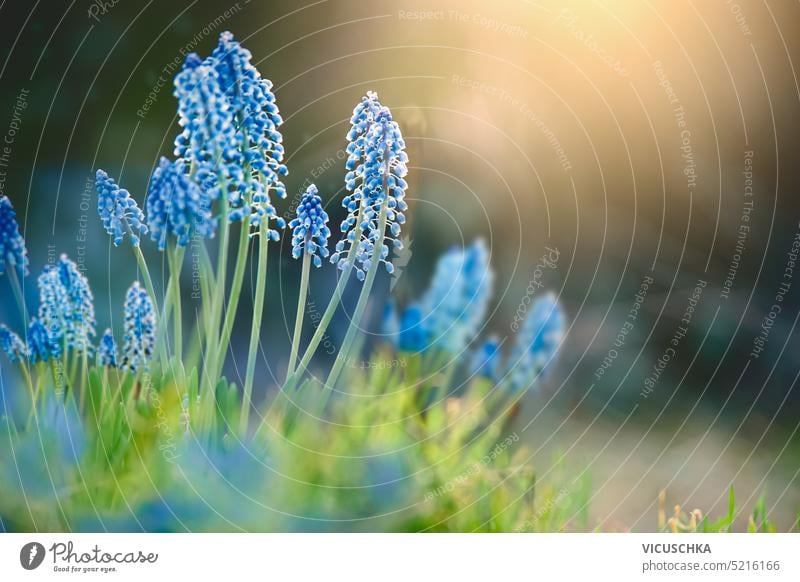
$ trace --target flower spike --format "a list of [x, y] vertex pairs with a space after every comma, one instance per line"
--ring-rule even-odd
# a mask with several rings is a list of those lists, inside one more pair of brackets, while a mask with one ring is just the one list
[[320, 267], [322, 262], [320, 257], [324, 258], [328, 256], [327, 242], [331, 233], [327, 225], [328, 221], [328, 216], [323, 207], [315, 184], [310, 184], [297, 207], [297, 217], [291, 221], [289, 225], [293, 232], [292, 241], [293, 248], [292, 253], [294, 258], [300, 258], [305, 251], [313, 256], [313, 262], [316, 267]]
[[0, 197], [0, 275], [4, 274], [9, 266], [17, 269], [24, 275], [28, 275], [28, 260], [25, 242], [20, 232], [15, 211], [8, 197], [4, 195]]
[[117, 346], [111, 329], [106, 329], [102, 337], [98, 346], [98, 354], [100, 365], [110, 367], [117, 367]]
[[[343, 237], [337, 244], [330, 260], [342, 269], [346, 268], [349, 252], [356, 252], [356, 275], [362, 281], [373, 260], [383, 262], [388, 272], [392, 273], [393, 267], [389, 260], [389, 241], [397, 251], [403, 248], [399, 238], [401, 226], [405, 221], [406, 203], [404, 199], [407, 184], [404, 178], [407, 173], [407, 158], [403, 137], [388, 108], [381, 106], [376, 93], [369, 91], [356, 108], [351, 119], [351, 128], [347, 136], [348, 140], [345, 185], [350, 194], [341, 203], [348, 213], [341, 226]], [[380, 249], [375, 248], [380, 235], [380, 211], [386, 203], [386, 226], [389, 230]]]
[[155, 345], [156, 329], [156, 315], [151, 299], [143, 287], [137, 281], [132, 284], [127, 293], [124, 308], [124, 342], [122, 356], [122, 367], [134, 373], [142, 369], [147, 369]]
[[0, 348], [4, 351], [11, 362], [23, 361], [27, 357], [28, 353], [25, 344], [17, 334], [13, 332], [4, 324], [0, 324]]
[[126, 234], [130, 235], [131, 245], [139, 247], [140, 235], [147, 233], [147, 227], [144, 223], [144, 216], [137, 204], [126, 189], [120, 188], [114, 180], [102, 169], [98, 169], [96, 173], [95, 187], [98, 194], [98, 212], [106, 232], [113, 237], [114, 246], [119, 246], [123, 241]]
[[212, 238], [216, 227], [216, 221], [212, 218], [210, 210], [211, 202], [207, 194], [188, 174], [184, 160], [172, 162], [165, 157], [161, 157], [158, 166], [154, 171], [150, 181], [146, 203], [147, 215], [147, 222], [152, 240], [157, 243], [159, 250], [165, 250], [169, 235], [175, 237], [177, 246], [186, 247], [195, 235], [205, 238]]

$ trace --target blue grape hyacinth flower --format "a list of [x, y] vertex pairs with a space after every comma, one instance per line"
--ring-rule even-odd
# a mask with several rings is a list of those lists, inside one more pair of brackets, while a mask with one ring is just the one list
[[396, 302], [394, 298], [390, 297], [384, 307], [381, 319], [380, 332], [384, 339], [393, 345], [397, 346], [399, 339], [400, 323], [398, 315]]
[[47, 329], [51, 340], [83, 352], [90, 352], [93, 348], [91, 339], [95, 334], [95, 319], [92, 293], [87, 279], [79, 270], [76, 264], [63, 254], [56, 265], [46, 267], [38, 280], [40, 298], [39, 317]]
[[47, 328], [42, 321], [37, 318], [33, 318], [28, 326], [27, 335], [28, 355], [31, 363], [46, 362], [53, 358], [58, 358], [61, 354], [61, 345], [51, 337]]
[[0, 324], [0, 348], [4, 351], [11, 362], [15, 362], [22, 361], [27, 358], [28, 352], [25, 344], [17, 334], [13, 332], [4, 324]]
[[422, 308], [419, 304], [415, 303], [405, 308], [400, 318], [398, 338], [398, 348], [403, 351], [412, 352], [417, 352], [424, 351], [428, 346], [428, 335], [423, 323], [424, 314]]
[[[343, 237], [337, 244], [330, 260], [341, 269], [347, 268], [350, 253], [355, 252], [356, 273], [359, 280], [364, 280], [373, 260], [383, 262], [388, 272], [392, 273], [393, 267], [389, 259], [389, 242], [397, 250], [403, 249], [399, 236], [407, 208], [404, 198], [408, 186], [405, 180], [408, 159], [402, 134], [389, 109], [382, 106], [374, 92], [369, 92], [356, 107], [351, 118], [351, 128], [347, 136], [348, 140], [345, 185], [350, 194], [343, 199], [342, 205], [348, 213], [341, 225]], [[384, 204], [388, 231], [379, 250], [375, 248], [381, 235], [380, 216]]]
[[9, 267], [16, 269], [24, 275], [28, 275], [28, 258], [24, 239], [20, 233], [15, 211], [8, 197], [4, 195], [0, 197], [0, 275], [4, 274]]
[[471, 354], [469, 365], [471, 375], [482, 377], [495, 381], [499, 380], [501, 368], [500, 366], [502, 357], [500, 349], [500, 341], [496, 335], [492, 335], [478, 344]]
[[113, 367], [117, 367], [117, 347], [111, 328], [106, 329], [100, 340], [98, 347], [98, 356], [100, 365], [104, 366]]
[[[278, 128], [283, 122], [278, 109], [271, 81], [263, 77], [251, 62], [252, 54], [238, 42], [229, 31], [220, 34], [218, 45], [212, 53], [210, 59], [217, 73], [220, 86], [231, 107], [237, 143], [242, 153], [242, 162], [249, 171], [242, 175], [244, 182], [238, 185], [243, 193], [247, 191], [251, 192], [251, 225], [256, 226], [262, 221], [278, 217], [271, 203], [270, 191], [282, 198], [286, 198], [286, 189], [281, 178], [289, 173], [283, 162], [284, 153], [283, 138]], [[244, 219], [244, 207], [234, 215]]]
[[134, 373], [147, 367], [154, 350], [156, 335], [156, 316], [152, 301], [143, 287], [136, 280], [127, 292], [124, 307], [124, 331], [122, 355], [122, 367]]
[[95, 187], [98, 194], [98, 214], [107, 233], [113, 237], [114, 246], [119, 246], [123, 241], [126, 234], [130, 236], [132, 246], [139, 246], [140, 236], [147, 232], [147, 227], [144, 222], [144, 216], [137, 204], [126, 189], [120, 188], [114, 180], [102, 169], [98, 169], [96, 173]]
[[211, 238], [215, 233], [216, 222], [212, 217], [210, 209], [211, 201], [206, 192], [188, 175], [184, 160], [172, 162], [165, 157], [161, 157], [149, 183], [146, 205], [148, 226], [151, 239], [157, 243], [159, 250], [165, 250], [169, 237], [174, 237], [176, 245], [180, 247], [186, 247], [195, 235], [205, 238]]
[[549, 293], [534, 302], [529, 313], [521, 325], [508, 362], [508, 375], [512, 387], [516, 392], [529, 387], [544, 370], [554, 357], [563, 339], [566, 326], [565, 315], [554, 293]]
[[451, 354], [458, 354], [476, 337], [484, 323], [491, 298], [494, 275], [489, 263], [489, 252], [483, 239], [478, 239], [466, 249], [455, 247], [445, 252], [438, 260], [430, 286], [420, 301], [426, 314], [422, 323], [433, 345]]
[[238, 209], [243, 205], [244, 175], [234, 127], [233, 110], [220, 84], [220, 79], [213, 60], [203, 61], [195, 52], [186, 56], [182, 69], [174, 79], [174, 94], [178, 101], [179, 124], [183, 129], [176, 138], [174, 153], [176, 157], [184, 160], [192, 168], [193, 176], [211, 200], [218, 200], [227, 195], [231, 209]]
[[294, 258], [300, 258], [305, 252], [312, 256], [313, 263], [316, 267], [320, 267], [322, 263], [321, 259], [329, 255], [327, 243], [331, 233], [327, 225], [328, 221], [328, 216], [324, 209], [316, 186], [312, 183], [306, 190], [296, 210], [297, 217], [291, 221], [289, 225], [292, 230], [292, 254]]

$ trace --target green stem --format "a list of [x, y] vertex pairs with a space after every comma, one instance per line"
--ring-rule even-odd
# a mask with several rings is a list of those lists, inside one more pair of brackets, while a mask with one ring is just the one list
[[212, 368], [214, 364], [217, 337], [218, 323], [221, 317], [221, 312], [225, 294], [227, 274], [227, 259], [229, 244], [229, 238], [230, 222], [229, 218], [230, 206], [227, 194], [227, 185], [222, 181], [221, 212], [220, 240], [217, 259], [216, 282], [211, 311], [206, 328], [206, 354], [203, 375], [208, 394], [204, 414], [204, 420], [210, 429], [213, 424], [213, 414], [216, 385]]
[[133, 246], [132, 248], [136, 257], [139, 268], [142, 274], [147, 291], [148, 292], [153, 303], [155, 312], [159, 313], [158, 301], [150, 274], [144, 257], [139, 246]]
[[293, 389], [308, 366], [317, 348], [324, 337], [328, 326], [340, 302], [345, 288], [349, 279], [355, 259], [354, 253], [346, 266], [339, 280], [329, 303], [318, 324], [314, 334], [311, 339], [302, 358], [294, 371], [288, 376], [284, 385], [283, 390], [288, 392]]
[[251, 330], [241, 412], [240, 417], [240, 431], [242, 435], [246, 434], [249, 421], [254, 375], [261, 328], [266, 282], [268, 251], [268, 245], [269, 241], [267, 233], [268, 228], [265, 221], [261, 222], [259, 233], [259, 247], [256, 286], [254, 301], [254, 309]]
[[[388, 193], [381, 206], [378, 228], [380, 233], [374, 245], [373, 256], [352, 318], [340, 350], [326, 381], [326, 385], [332, 390], [336, 383], [343, 367], [349, 356], [352, 346], [360, 327], [377, 271], [381, 263], [380, 258], [384, 240], [387, 219]], [[387, 192], [385, 183], [386, 179], [384, 177], [384, 192]]]
[[[170, 253], [168, 250], [168, 256], [170, 271], [170, 286], [172, 293], [172, 302], [174, 309], [174, 342], [175, 348], [174, 353], [179, 362], [183, 356], [182, 338], [182, 322], [183, 324], [181, 301], [180, 276], [184, 258], [185, 251], [185, 247], [177, 247]], [[167, 319], [162, 322], [163, 327], [167, 325]]]
[[250, 244], [249, 238], [249, 217], [245, 217], [242, 221], [234, 273], [231, 283], [231, 288], [226, 308], [224, 321], [219, 341], [216, 347], [215, 360], [213, 369], [214, 375], [212, 376], [215, 382], [219, 379], [224, 363], [236, 315], [247, 263], [247, 257]]
[[301, 277], [296, 316], [289, 363], [287, 370], [287, 378], [293, 373], [298, 354], [300, 340], [302, 333], [302, 327], [308, 288], [308, 284], [311, 261], [311, 253], [304, 252], [302, 264]]
[[28, 322], [28, 314], [23, 292], [21, 286], [16, 267], [12, 265], [8, 271], [9, 279], [11, 283], [11, 286], [20, 310], [23, 315], [23, 322], [27, 329]]
[[[357, 255], [356, 250], [358, 245], [355, 241], [349, 248], [346, 263], [330, 301], [318, 324], [316, 329], [297, 367], [287, 378], [283, 387], [283, 391], [292, 391], [309, 364], [317, 348], [324, 337], [328, 326], [339, 304], [350, 277]], [[363, 204], [359, 209], [356, 224], [360, 224], [363, 211]]]

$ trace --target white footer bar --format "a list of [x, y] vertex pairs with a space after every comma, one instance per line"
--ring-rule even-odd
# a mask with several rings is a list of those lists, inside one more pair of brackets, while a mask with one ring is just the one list
[[448, 580], [579, 580], [578, 576], [606, 580], [747, 580], [800, 580], [800, 534], [702, 534], [680, 535], [658, 534], [1, 534], [0, 539], [0, 580], [97, 579], [120, 581], [163, 580], [170, 576], [198, 576], [198, 580], [233, 582], [249, 580], [385, 581]]

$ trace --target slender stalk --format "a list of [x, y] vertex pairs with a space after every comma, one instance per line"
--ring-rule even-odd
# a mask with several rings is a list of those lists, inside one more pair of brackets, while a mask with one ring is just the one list
[[[168, 251], [168, 256], [170, 271], [170, 286], [172, 293], [172, 302], [174, 309], [174, 343], [175, 347], [174, 354], [180, 362], [183, 354], [182, 339], [182, 325], [183, 321], [182, 316], [180, 278], [185, 252], [185, 247], [176, 247], [172, 252]], [[162, 326], [167, 326], [167, 320], [162, 321]]]
[[350, 352], [364, 314], [377, 271], [380, 265], [387, 221], [387, 211], [389, 200], [388, 182], [389, 170], [389, 147], [387, 143], [384, 147], [384, 161], [386, 165], [382, 180], [382, 189], [384, 198], [381, 204], [378, 223], [379, 237], [374, 243], [372, 260], [361, 291], [358, 302], [341, 348], [327, 379], [326, 385], [333, 389]]
[[261, 221], [259, 233], [259, 246], [256, 287], [250, 339], [240, 420], [240, 431], [242, 435], [246, 434], [249, 421], [254, 375], [262, 321], [266, 282], [268, 251], [268, 245], [269, 241], [267, 233], [268, 228], [265, 221]]
[[379, 219], [379, 235], [374, 247], [377, 256], [373, 256], [352, 318], [340, 350], [326, 381], [326, 385], [332, 390], [350, 353], [352, 346], [360, 327], [377, 271], [380, 265], [380, 255], [385, 236], [386, 218], [388, 202], [388, 193], [382, 204]]
[[12, 265], [8, 270], [8, 274], [12, 289], [19, 308], [23, 316], [24, 325], [27, 327], [28, 323], [28, 314], [23, 292], [19, 279], [16, 267]]
[[156, 333], [156, 340], [155, 351], [161, 357], [162, 366], [166, 366], [168, 355], [166, 342], [167, 338], [166, 333], [167, 325], [171, 314], [172, 308], [173, 286], [174, 284], [172, 275], [170, 275], [167, 286], [164, 304], [161, 311]]
[[[20, 367], [27, 387], [30, 394], [32, 406], [32, 415], [38, 425], [38, 414], [36, 408], [36, 401], [37, 397], [34, 388], [27, 362], [23, 361], [20, 361]], [[28, 422], [31, 420], [29, 415]], [[27, 422], [26, 424], [26, 430], [27, 428]]]
[[346, 265], [342, 275], [339, 280], [329, 303], [318, 324], [316, 330], [309, 343], [304, 354], [296, 368], [287, 378], [283, 388], [284, 391], [289, 391], [293, 389], [309, 364], [317, 348], [324, 337], [328, 326], [340, 302], [350, 276], [355, 258], [354, 252]]
[[296, 316], [293, 336], [290, 357], [287, 372], [287, 378], [293, 373], [298, 354], [300, 340], [302, 333], [302, 327], [308, 288], [308, 284], [311, 261], [311, 253], [304, 252], [302, 264], [301, 277]]
[[203, 375], [204, 379], [203, 383], [207, 386], [208, 394], [207, 403], [204, 412], [204, 421], [208, 423], [209, 430], [213, 425], [213, 412], [215, 400], [216, 381], [212, 367], [215, 361], [215, 352], [217, 348], [217, 332], [225, 294], [227, 275], [227, 258], [229, 246], [229, 238], [230, 222], [229, 218], [230, 206], [227, 194], [227, 186], [223, 181], [222, 185], [220, 240], [217, 261], [215, 293], [214, 292], [210, 316], [206, 328], [206, 354]]
[[[354, 242], [349, 249], [346, 263], [330, 301], [318, 324], [317, 328], [308, 345], [296, 369], [287, 378], [283, 387], [283, 391], [289, 391], [293, 389], [309, 364], [317, 348], [324, 337], [328, 326], [339, 304], [350, 277], [357, 255], [356, 250], [358, 242]], [[360, 224], [363, 211], [363, 204], [359, 209], [356, 224]]]
[[250, 246], [249, 233], [249, 217], [245, 217], [242, 221], [235, 266], [222, 329], [215, 355], [213, 371], [213, 378], [215, 382], [220, 376], [225, 359], [237, 310], [246, 268], [248, 251]]
[[133, 246], [132, 248], [135, 256], [147, 290], [153, 302], [156, 313], [159, 313], [158, 301], [154, 286], [145, 259], [139, 246]]

